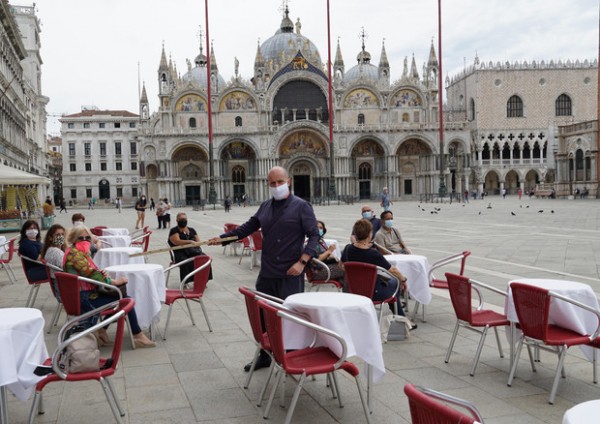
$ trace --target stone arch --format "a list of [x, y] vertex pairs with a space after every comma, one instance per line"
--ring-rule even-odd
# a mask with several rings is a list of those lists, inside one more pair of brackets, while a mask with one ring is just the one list
[[[208, 154], [200, 145], [187, 143], [177, 147], [171, 155], [171, 161], [173, 162], [175, 177], [183, 177], [183, 173], [185, 169], [190, 170], [189, 165], [194, 165], [199, 169], [192, 174], [186, 174], [186, 179], [191, 180], [193, 179], [198, 181], [204, 178], [208, 175]], [[195, 176], [198, 178], [191, 178]]]
[[283, 81], [272, 91], [271, 104], [271, 121], [281, 123], [290, 123], [296, 121], [309, 121], [328, 122], [329, 116], [326, 91], [323, 85], [311, 79], [297, 77]]
[[389, 107], [392, 108], [417, 108], [421, 107], [425, 104], [423, 95], [417, 90], [411, 87], [402, 87], [397, 90], [390, 96]]
[[326, 188], [325, 179], [321, 178], [326, 173], [324, 169], [321, 169], [321, 165], [315, 157], [300, 155], [288, 159], [283, 161], [283, 165], [287, 171], [291, 181], [291, 188], [295, 195], [309, 201], [315, 197], [319, 198], [326, 194]]
[[254, 111], [257, 109], [258, 101], [252, 94], [238, 88], [235, 88], [224, 93], [221, 97], [219, 104], [219, 112], [236, 111]]
[[282, 158], [289, 158], [295, 155], [313, 156], [319, 158], [325, 158], [329, 156], [329, 149], [328, 142], [323, 135], [310, 129], [304, 128], [292, 131], [283, 136], [277, 146], [276, 156]]
[[489, 170], [486, 174], [484, 178], [484, 190], [489, 194], [499, 194], [500, 190], [500, 180], [499, 173], [495, 170]]
[[519, 173], [515, 170], [509, 170], [504, 177], [504, 187], [508, 193], [513, 194], [517, 193], [518, 188], [520, 187], [519, 183], [520, 181], [520, 177]]
[[345, 94], [343, 98], [343, 108], [349, 109], [354, 108], [360, 108], [379, 107], [382, 103], [379, 97], [376, 92], [369, 88], [365, 87], [352, 88], [353, 89]]
[[179, 96], [174, 103], [174, 113], [187, 112], [205, 112], [207, 109], [207, 101], [204, 97], [199, 94], [195, 92], [186, 92]]
[[525, 190], [528, 191], [535, 190], [537, 184], [542, 180], [542, 176], [540, 175], [536, 169], [531, 169], [526, 173], [525, 178]]

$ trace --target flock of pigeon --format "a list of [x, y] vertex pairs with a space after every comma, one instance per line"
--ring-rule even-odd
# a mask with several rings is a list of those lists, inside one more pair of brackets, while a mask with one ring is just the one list
[[[441, 210], [441, 208], [434, 207], [430, 212], [430, 214], [438, 214]], [[420, 205], [422, 204], [418, 204], [417, 207], [423, 212], [427, 212], [427, 210]], [[488, 202], [488, 207], [487, 205], [486, 209], [492, 209], [492, 204]], [[516, 216], [517, 215], [514, 211], [510, 211], [512, 216]], [[536, 211], [541, 214], [541, 213], [545, 213], [543, 209]], [[550, 210], [551, 215], [552, 214], [556, 213], [555, 212], [554, 210]], [[525, 209], [530, 208], [530, 206], [526, 204]], [[479, 210], [478, 215], [480, 215], [483, 213]], [[523, 208], [523, 205], [520, 205], [520, 208]], [[461, 206], [465, 207], [465, 203]]]

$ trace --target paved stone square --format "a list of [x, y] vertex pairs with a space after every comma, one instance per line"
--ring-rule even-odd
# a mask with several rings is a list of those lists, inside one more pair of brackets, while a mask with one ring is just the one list
[[[130, 423], [262, 423], [262, 409], [255, 406], [260, 386], [266, 376], [266, 370], [257, 371], [248, 390], [243, 389], [246, 375], [241, 368], [252, 358], [254, 347], [242, 297], [236, 289], [241, 285], [253, 286], [259, 268], [249, 269], [249, 258], [224, 255], [221, 247], [208, 247], [204, 250], [214, 258], [214, 279], [206, 290], [205, 299], [214, 332], [209, 332], [199, 307], [192, 304], [198, 326], [193, 326], [183, 305], [175, 305], [167, 341], [158, 340], [157, 348], [133, 350], [125, 342], [121, 365], [114, 379], [117, 392], [127, 412], [124, 421]], [[597, 294], [600, 290], [598, 267], [600, 252], [600, 203], [594, 199], [576, 200], [520, 199], [510, 196], [505, 199], [492, 197], [467, 203], [423, 204], [416, 202], [398, 202], [393, 205], [394, 223], [413, 252], [427, 256], [431, 263], [451, 253], [470, 249], [466, 270], [468, 276], [505, 290], [508, 281], [517, 277], [545, 277], [589, 283]], [[578, 403], [600, 397], [600, 388], [592, 383], [592, 364], [584, 360], [578, 348], [570, 349], [566, 363], [567, 378], [560, 381], [555, 405], [548, 405], [547, 400], [556, 364], [556, 356], [543, 353], [536, 373], [532, 373], [524, 354], [512, 387], [506, 385], [509, 365], [507, 344], [502, 336], [506, 358], [499, 359], [493, 336], [488, 336], [475, 377], [469, 377], [469, 371], [479, 336], [466, 331], [460, 331], [449, 365], [443, 362], [455, 320], [447, 292], [435, 290], [432, 303], [426, 307], [426, 322], [420, 324], [409, 340], [384, 344], [384, 355], [387, 371], [383, 381], [374, 386], [373, 423], [395, 423], [410, 422], [407, 400], [403, 393], [403, 385], [410, 382], [446, 392], [473, 402], [483, 414], [486, 423], [560, 423], [565, 410]], [[37, 417], [36, 423], [112, 423], [113, 418], [99, 383], [52, 383], [44, 392], [46, 414]], [[307, 382], [296, 409], [293, 423], [363, 423], [364, 417], [353, 380], [344, 376], [339, 379], [345, 407], [340, 409], [328, 390], [322, 377]], [[256, 206], [233, 207], [231, 214], [222, 209], [197, 211], [185, 207], [190, 225], [205, 239], [221, 233], [224, 222], [242, 223], [256, 210]], [[316, 216], [327, 224], [329, 238], [336, 238], [342, 246], [348, 242], [351, 226], [360, 216], [361, 204], [315, 206]], [[70, 228], [70, 217], [75, 211], [85, 213], [87, 224], [134, 228], [136, 212], [127, 208], [120, 214], [112, 208], [91, 210], [69, 209], [69, 214], [57, 214], [56, 221]], [[0, 273], [0, 307], [24, 306], [29, 291], [18, 261], [14, 260], [13, 265], [20, 282], [11, 286], [4, 271]], [[56, 305], [49, 289], [43, 286], [35, 304], [49, 321]], [[11, 396], [9, 400], [10, 423], [25, 423], [30, 403], [19, 403]], [[158, 230], [155, 216], [149, 211], [147, 222], [153, 231], [151, 249], [164, 248], [168, 230]], [[287, 411], [274, 404], [270, 422], [281, 422]], [[167, 252], [149, 256], [149, 262], [167, 265], [169, 260]], [[486, 301], [501, 310], [504, 300], [498, 296], [486, 296]], [[50, 351], [57, 346], [55, 329], [45, 338]], [[167, 310], [163, 307], [160, 328], [164, 326]], [[172, 273], [169, 285], [175, 288], [177, 275]], [[287, 384], [287, 402], [291, 396], [293, 384]], [[376, 203], [369, 203], [377, 211], [381, 210]], [[178, 209], [173, 208], [172, 225]]]

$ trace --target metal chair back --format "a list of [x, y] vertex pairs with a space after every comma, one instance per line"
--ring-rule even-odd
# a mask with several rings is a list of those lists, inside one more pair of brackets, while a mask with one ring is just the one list
[[[404, 385], [404, 391], [408, 398], [412, 421], [413, 424], [454, 424], [459, 423], [463, 424], [484, 423], [483, 419], [475, 407], [470, 403], [464, 400], [447, 395], [443, 393], [410, 384]], [[471, 417], [445, 404], [448, 403], [462, 407], [470, 411]]]

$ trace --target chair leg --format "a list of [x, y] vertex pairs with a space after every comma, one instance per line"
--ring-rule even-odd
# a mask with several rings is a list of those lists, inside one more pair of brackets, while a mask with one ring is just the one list
[[35, 298], [37, 297], [37, 292], [39, 289], [39, 285], [37, 284], [32, 284], [30, 290], [26, 304], [26, 308], [31, 308], [35, 302]]
[[166, 340], [167, 333], [170, 320], [172, 311], [173, 304], [170, 304], [169, 307], [167, 315], [167, 321], [166, 319], [165, 329], [163, 335], [163, 340]]
[[340, 408], [343, 408], [343, 405], [341, 396], [338, 385], [337, 378], [335, 371], [331, 373], [330, 373], [333, 384], [332, 386], [334, 386], [337, 393], [338, 403]]
[[213, 332], [212, 327], [202, 298], [200, 298], [199, 301], [208, 327], [210, 332]]
[[59, 316], [62, 308], [62, 304], [57, 302], [57, 306], [49, 323], [46, 332], [48, 334], [50, 334], [53, 326], [55, 326]]
[[510, 387], [512, 384], [513, 379], [515, 375], [522, 347], [524, 342], [524, 338], [522, 336], [518, 342], [514, 360], [511, 369], [507, 383], [508, 386]]
[[280, 383], [280, 381], [284, 373], [283, 369], [277, 369], [276, 372], [275, 379], [275, 383], [272, 388], [271, 391], [267, 405], [264, 412], [263, 417], [264, 419], [268, 419], [268, 418], [270, 411], [275, 395], [275, 394]]
[[597, 349], [594, 348], [593, 351], [593, 383], [596, 384], [597, 384]]
[[7, 394], [6, 392], [7, 388], [3, 386], [0, 386], [0, 422], [3, 423], [8, 423], [8, 405]]
[[244, 389], [248, 389], [249, 385], [255, 369], [256, 362], [260, 353], [261, 349], [260, 345], [257, 345], [254, 356], [252, 362], [251, 368], [250, 368], [248, 377], [244, 386]]
[[561, 346], [559, 349], [559, 358], [557, 367], [554, 379], [552, 388], [549, 399], [549, 404], [554, 404], [555, 397], [560, 377], [561, 370], [563, 369], [564, 364], [564, 360], [566, 356], [567, 350], [567, 346]]
[[258, 398], [257, 406], [260, 407], [261, 405], [267, 388], [274, 371], [275, 367], [275, 361], [276, 360], [272, 359], [267, 378], [264, 383]]
[[445, 363], [448, 363], [450, 358], [451, 354], [457, 335], [460, 325], [459, 321], [457, 320], [453, 333], [447, 352], [445, 359]]
[[193, 327], [194, 326], [196, 325], [194, 317], [192, 312], [191, 307], [187, 298], [184, 298], [192, 323]]
[[531, 346], [528, 343], [527, 348], [528, 354], [530, 362], [530, 367], [531, 365], [532, 372], [537, 372], [535, 365], [535, 360], [534, 355], [532, 352]]
[[300, 377], [295, 391], [289, 406], [288, 413], [284, 422], [284, 424], [289, 424], [291, 421], [300, 393], [302, 389], [303, 384], [306, 378], [306, 374], [304, 372]]
[[497, 327], [493, 327], [495, 334], [496, 339], [499, 352], [500, 358], [504, 358], [503, 350], [502, 347], [500, 339], [498, 334]]
[[[35, 418], [36, 412], [43, 415], [43, 411], [40, 408], [41, 399], [42, 393], [37, 391], [36, 390], [33, 400], [28, 419], [28, 423], [33, 424]], [[3, 394], [5, 394], [6, 387], [1, 387], [0, 389]], [[3, 414], [7, 413], [5, 406], [3, 409]], [[5, 419], [7, 420], [2, 422], [8, 422], [8, 418]]]
[[109, 404], [117, 423], [122, 423], [121, 417], [119, 413], [118, 409], [115, 404], [115, 402], [111, 394], [107, 384], [104, 378], [101, 377], [99, 380], [106, 398]]
[[126, 415], [120, 403], [115, 389], [111, 378], [107, 376], [105, 379], [108, 385], [108, 387], [112, 395], [121, 417], [123, 417]]
[[136, 348], [134, 336], [132, 330], [131, 324], [130, 323], [129, 318], [126, 314], [125, 316], [125, 320], [128, 328], [130, 343], [134, 351]]
[[482, 329], [482, 334], [477, 349], [470, 374], [470, 376], [474, 376], [476, 368], [478, 364], [480, 357], [481, 352], [487, 335], [487, 332], [489, 328], [489, 326], [485, 326], [483, 330]]
[[364, 411], [367, 424], [370, 424], [370, 413], [367, 402], [363, 394], [358, 377], [356, 375], [355, 379], [361, 402]]

